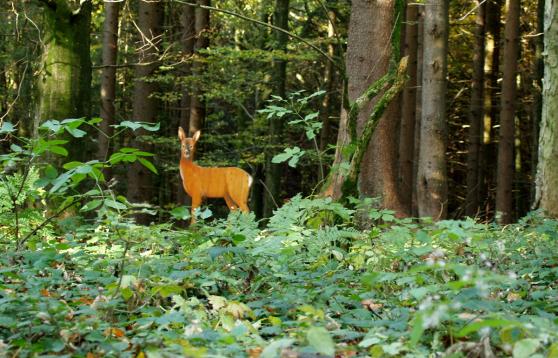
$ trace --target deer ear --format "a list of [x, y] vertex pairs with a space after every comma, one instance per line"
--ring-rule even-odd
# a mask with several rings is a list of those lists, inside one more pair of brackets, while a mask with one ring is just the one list
[[185, 137], [185, 133], [182, 127], [179, 127], [178, 132], [178, 136], [180, 140], [184, 140], [186, 136]]
[[193, 140], [197, 142], [201, 134], [201, 131], [199, 130], [195, 132], [192, 138], [193, 138]]

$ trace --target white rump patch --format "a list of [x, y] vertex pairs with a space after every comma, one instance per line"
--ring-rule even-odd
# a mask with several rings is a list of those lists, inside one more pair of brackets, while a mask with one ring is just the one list
[[253, 180], [252, 176], [248, 175], [248, 187], [250, 188], [253, 182]]

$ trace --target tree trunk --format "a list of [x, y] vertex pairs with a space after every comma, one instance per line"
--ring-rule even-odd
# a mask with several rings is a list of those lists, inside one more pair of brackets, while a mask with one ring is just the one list
[[[401, 27], [395, 23], [396, 0], [374, 2], [359, 0], [352, 3], [346, 63], [348, 78], [348, 100], [351, 105], [373, 85], [390, 70], [390, 61], [399, 56], [399, 46], [392, 43], [392, 32], [395, 25], [397, 31]], [[358, 193], [363, 196], [381, 198], [381, 206], [395, 210], [400, 214], [404, 214], [397, 189], [397, 178], [396, 161], [398, 101], [394, 100], [387, 105], [374, 130], [371, 141], [364, 150], [364, 155], [360, 164], [358, 180]], [[343, 152], [348, 144], [357, 140], [352, 135], [360, 137], [374, 107], [378, 100], [367, 99], [360, 108], [355, 123], [349, 123], [349, 115], [344, 107], [342, 111], [335, 158], [327, 189], [322, 193], [337, 198], [347, 194], [344, 188], [346, 177], [342, 164], [348, 161]], [[399, 39], [399, 34], [396, 30], [393, 39]], [[384, 85], [378, 94], [384, 94], [385, 89]], [[394, 48], [397, 53], [393, 54]]]
[[[334, 89], [334, 64], [330, 61], [326, 61], [325, 67], [323, 87], [326, 92], [321, 105], [321, 115], [322, 127], [320, 135], [320, 150], [323, 151], [330, 142], [331, 130], [330, 116], [332, 98]], [[334, 24], [336, 20], [336, 15], [334, 11], [328, 11], [328, 25], [327, 38], [328, 38], [327, 53], [333, 59], [335, 55], [335, 33]]]
[[[181, 66], [181, 76], [186, 76], [190, 75], [192, 70], [190, 62], [194, 52], [196, 36], [195, 21], [195, 7], [188, 5], [183, 5], [180, 19], [182, 35], [181, 40], [183, 54], [184, 60], [188, 61]], [[190, 118], [190, 110], [191, 96], [188, 89], [184, 88], [182, 92], [180, 116], [180, 125], [184, 128], [189, 128]]]
[[[544, 73], [544, 62], [543, 58], [544, 40], [544, 36], [537, 36], [534, 40], [535, 60], [533, 67], [533, 78], [532, 82], [534, 97], [530, 114], [532, 125], [532, 143], [531, 154], [532, 178], [536, 179], [537, 175], [539, 138], [542, 112], [542, 89], [543, 85], [542, 80]], [[542, 34], [544, 31], [545, 0], [539, 0], [537, 7], [537, 34]], [[530, 197], [531, 205], [535, 205], [536, 195], [536, 180], [533, 180], [530, 188]]]
[[[499, 96], [500, 92], [499, 88], [500, 60], [501, 18], [502, 0], [489, 0], [486, 4], [486, 19], [485, 23], [486, 27], [485, 70], [485, 87], [484, 106], [485, 114], [483, 124], [483, 140], [482, 151], [483, 163], [493, 163], [497, 155], [497, 147], [494, 133], [494, 129], [498, 123], [499, 107]], [[480, 198], [484, 198], [484, 212], [486, 220], [490, 220], [493, 212], [493, 204], [495, 200], [496, 165], [483, 165], [481, 172], [481, 181], [484, 185], [480, 189]]]
[[35, 135], [40, 122], [51, 119], [62, 119], [89, 116], [90, 110], [91, 67], [90, 52], [90, 45], [91, 1], [84, 1], [79, 5], [73, 6], [67, 0], [44, 1], [44, 27], [41, 35], [44, 46], [41, 62], [41, 70], [38, 81], [38, 104], [33, 131]]
[[508, 5], [505, 28], [505, 37], [503, 61], [503, 76], [501, 101], [500, 124], [498, 152], [497, 179], [496, 204], [497, 217], [500, 224], [509, 224], [512, 220], [513, 197], [512, 195], [514, 172], [514, 144], [515, 118], [516, 84], [517, 66], [519, 50], [519, 26], [520, 0], [508, 0]]
[[[272, 164], [271, 160], [275, 153], [276, 149], [283, 141], [282, 137], [284, 124], [282, 119], [278, 118], [273, 118], [269, 124], [269, 132], [273, 146], [271, 152], [267, 153], [266, 164], [265, 181], [268, 192], [265, 196], [263, 214], [264, 217], [270, 217], [275, 207], [275, 202], [279, 200], [282, 169], [282, 164]], [[272, 78], [274, 89], [274, 94], [284, 98], [286, 93], [286, 70], [287, 62], [282, 59], [274, 59], [273, 66]], [[275, 11], [273, 17], [273, 24], [277, 27], [288, 30], [289, 0], [276, 0], [275, 5]], [[274, 32], [276, 50], [285, 52], [287, 50], [288, 36], [279, 30]]]
[[[209, 10], [197, 7], [195, 10], [195, 36], [194, 51], [198, 57], [199, 55], [199, 50], [207, 48], [209, 44], [209, 39], [206, 33], [209, 31], [210, 21], [210, 15]], [[202, 129], [206, 113], [205, 106], [205, 102], [203, 99], [203, 91], [199, 88], [197, 88], [192, 92], [190, 105], [189, 134], [192, 135], [197, 131]], [[203, 72], [205, 67], [201, 61], [195, 60], [193, 64], [192, 71], [193, 75], [200, 74]], [[210, 0], [198, 0], [197, 4], [206, 6], [210, 6]]]
[[545, 50], [544, 65], [543, 99], [542, 118], [539, 142], [539, 154], [536, 183], [536, 206], [542, 209], [549, 215], [558, 219], [558, 122], [555, 117], [558, 112], [558, 0], [546, 0], [544, 16], [544, 46]]
[[467, 161], [467, 182], [466, 215], [470, 217], [475, 217], [479, 214], [481, 179], [482, 158], [481, 154], [482, 138], [484, 130], [482, 125], [484, 116], [483, 102], [484, 100], [484, 67], [485, 45], [485, 13], [486, 5], [484, 0], [477, 0], [478, 7], [475, 21], [473, 57], [473, 72], [471, 90], [469, 117], [469, 141]]
[[447, 174], [445, 153], [447, 144], [446, 103], [447, 44], [448, 38], [448, 0], [427, 0], [425, 4], [424, 35], [422, 91], [422, 110], [419, 157], [418, 161], [417, 188], [419, 216], [427, 216], [437, 219], [444, 219], [447, 214]]
[[418, 6], [408, 2], [406, 7], [405, 36], [405, 45], [404, 52], [406, 56], [409, 56], [408, 69], [408, 78], [403, 94], [403, 104], [400, 129], [399, 156], [399, 188], [401, 195], [402, 205], [407, 213], [412, 214], [413, 210], [412, 205], [412, 201], [414, 182], [415, 134], [417, 95], [417, 61], [418, 39]]
[[[135, 83], [133, 95], [133, 120], [145, 122], [155, 122], [157, 118], [158, 106], [158, 101], [151, 96], [157, 89], [157, 85], [147, 80], [157, 69], [158, 49], [161, 39], [163, 16], [163, 3], [159, 1], [140, 1], [138, 8], [138, 27], [141, 32], [138, 53], [138, 60], [140, 64], [135, 67]], [[153, 200], [154, 191], [151, 172], [138, 163], [134, 163], [128, 171], [128, 199], [132, 202], [149, 202]], [[152, 152], [152, 146], [138, 138], [146, 132], [138, 130], [135, 134], [133, 146]], [[147, 217], [138, 217], [138, 221], [146, 224]]]
[[[101, 132], [98, 137], [98, 155], [99, 160], [106, 160], [110, 150], [110, 136], [112, 136], [114, 131], [112, 126], [115, 122], [115, 106], [114, 106], [116, 82], [116, 69], [118, 46], [118, 24], [120, 5], [118, 2], [104, 2], [105, 12], [105, 18], [103, 26], [102, 61], [103, 66], [101, 80], [101, 103], [100, 116], [103, 120], [100, 124]], [[110, 177], [110, 173], [106, 171], [105, 175]]]

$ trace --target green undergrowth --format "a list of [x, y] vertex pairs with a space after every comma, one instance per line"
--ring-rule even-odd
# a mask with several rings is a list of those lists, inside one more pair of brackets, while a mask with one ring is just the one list
[[[25, 249], [17, 251], [9, 239], [10, 227], [0, 225], [0, 356], [146, 357], [245, 357], [389, 356], [404, 357], [485, 357], [504, 356], [525, 357], [558, 357], [558, 290], [558, 222], [542, 218], [537, 212], [508, 227], [477, 223], [473, 220], [432, 222], [428, 220], [396, 219], [392, 212], [374, 210], [358, 213], [325, 199], [307, 199], [297, 196], [277, 211], [262, 230], [252, 215], [232, 214], [226, 219], [202, 222], [189, 229], [177, 229], [171, 224], [140, 226], [105, 212], [102, 219], [67, 218], [50, 224], [30, 238]], [[367, 215], [374, 224], [370, 230], [357, 230], [353, 224], [357, 215]]]

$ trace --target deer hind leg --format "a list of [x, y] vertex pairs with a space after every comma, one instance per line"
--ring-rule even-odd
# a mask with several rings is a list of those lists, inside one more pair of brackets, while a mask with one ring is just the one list
[[232, 211], [232, 210], [236, 210], [238, 207], [231, 197], [227, 194], [224, 195], [224, 201], [225, 199], [228, 208]]

